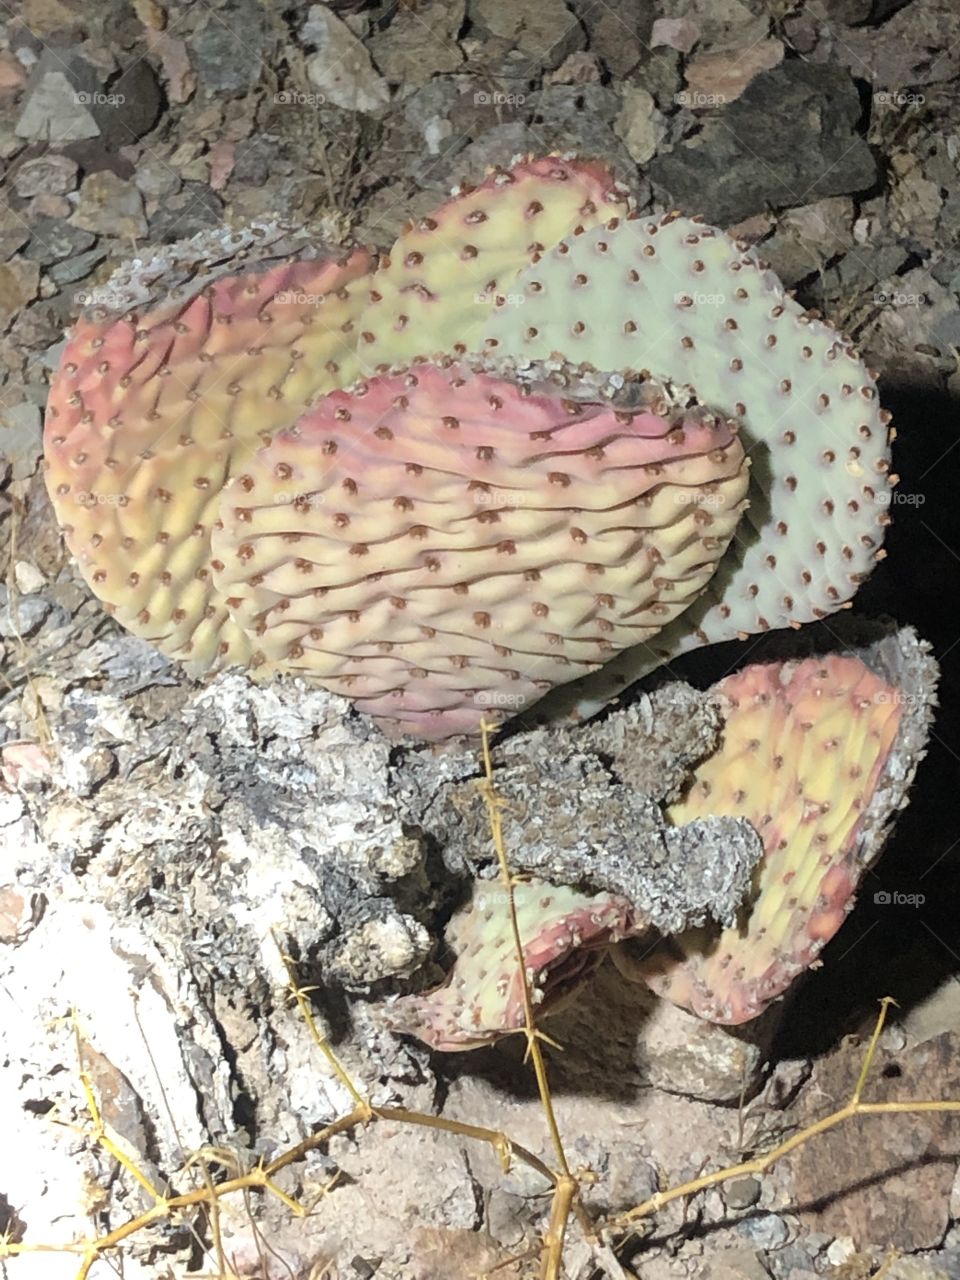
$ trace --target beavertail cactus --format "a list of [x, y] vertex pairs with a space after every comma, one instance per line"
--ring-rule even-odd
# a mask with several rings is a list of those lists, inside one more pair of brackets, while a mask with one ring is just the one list
[[[478, 1048], [525, 1026], [523, 987], [506, 892], [495, 881], [476, 884], [472, 900], [451, 922], [446, 940], [458, 957], [443, 986], [427, 994], [401, 998], [388, 1013], [391, 1028], [414, 1034], [436, 1049], [450, 1051]], [[614, 943], [647, 928], [625, 900], [611, 895], [589, 895], [569, 888], [524, 881], [515, 885], [514, 900], [525, 965], [537, 1016], [558, 1010], [580, 987]]]
[[669, 215], [655, 221], [633, 214], [572, 236], [538, 258], [511, 287], [523, 305], [500, 306], [491, 318], [482, 349], [523, 361], [558, 353], [592, 368], [641, 370], [691, 385], [705, 402], [738, 419], [753, 466], [746, 522], [700, 600], [656, 639], [619, 658], [577, 691], [581, 712], [590, 713], [648, 670], [692, 648], [816, 620], [846, 605], [880, 556], [891, 486], [888, 413], [879, 407], [875, 378], [843, 335], [799, 305], [754, 253], [700, 220]]
[[[558, 1007], [553, 992], [572, 993], [608, 952], [622, 973], [711, 1021], [737, 1025], [756, 1017], [813, 963], [844, 920], [864, 872], [879, 852], [893, 816], [903, 803], [924, 749], [937, 669], [910, 630], [875, 641], [861, 656], [846, 654], [753, 665], [719, 683], [712, 691], [725, 708], [724, 733], [718, 749], [696, 768], [685, 797], [667, 810], [676, 826], [715, 816], [748, 818], [763, 840], [763, 855], [735, 924], [692, 929], [645, 948], [641, 959], [614, 944], [621, 939], [653, 936], [651, 920], [623, 897], [523, 883], [516, 892], [525, 957], [546, 1011]], [[444, 985], [429, 993], [403, 999], [394, 1006], [391, 1023], [441, 1049], [472, 1048], [523, 1026], [520, 979], [505, 893], [485, 883], [477, 886], [474, 902], [453, 919], [447, 941], [457, 957]]]
[[442, 368], [428, 363], [330, 395], [250, 460], [224, 491], [213, 544], [214, 582], [244, 634], [256, 637], [258, 660], [311, 676], [352, 698], [382, 724], [432, 739], [475, 731], [484, 712], [492, 716], [507, 690], [511, 707], [529, 704], [556, 685], [599, 667], [608, 656], [653, 635], [698, 596], [731, 538], [747, 486], [745, 459], [731, 424], [697, 407], [671, 407], [665, 394], [656, 397], [656, 410], [620, 411], [601, 401], [572, 400], [550, 383], [520, 384], [454, 363]]
[[[875, 672], [858, 657], [834, 654], [795, 662], [751, 666], [715, 686], [729, 707], [720, 749], [697, 768], [687, 795], [668, 812], [678, 825], [707, 814], [747, 817], [763, 839], [765, 857], [755, 872], [755, 885], [734, 929], [690, 931], [666, 943], [640, 970], [655, 991], [713, 1021], [734, 1024], [754, 1019], [810, 965], [844, 922], [865, 869], [878, 853], [893, 813], [902, 805], [920, 757], [933, 695], [929, 680], [913, 693]], [[907, 654], [917, 644], [906, 635]]]
[[626, 193], [601, 164], [550, 156], [519, 163], [509, 170], [495, 169], [476, 187], [467, 184], [431, 214], [408, 226], [381, 263], [373, 281], [359, 280], [349, 291], [366, 302], [358, 329], [360, 353], [367, 372], [437, 355], [461, 355], [477, 347], [492, 308], [508, 294], [521, 270], [570, 235], [592, 229], [629, 210]]
[[69, 545], [92, 589], [125, 627], [200, 670], [249, 663], [251, 639], [236, 627], [213, 583], [210, 543], [225, 483], [271, 432], [289, 425], [318, 394], [336, 384], [342, 353], [359, 306], [343, 286], [371, 268], [370, 256], [359, 249], [342, 260], [328, 255], [218, 278], [182, 300], [113, 318], [96, 307], [76, 325], [51, 388], [44, 435], [48, 488]]
[[[495, 171], [404, 231], [388, 256], [331, 253], [261, 228], [218, 245], [194, 245], [200, 273], [176, 264], [173, 296], [164, 288], [163, 259], [140, 265], [122, 300], [84, 313], [53, 384], [45, 433], [49, 491], [89, 585], [123, 624], [199, 672], [229, 665], [298, 672], [358, 699], [389, 731], [437, 738], [476, 731], [483, 710], [524, 707], [553, 689], [553, 709], [590, 713], [643, 671], [690, 647], [817, 618], [846, 604], [880, 552], [889, 472], [888, 432], [872, 377], [842, 335], [800, 309], [756, 259], [720, 231], [674, 215], [646, 222], [602, 165], [551, 156]], [[744, 504], [745, 453], [751, 464], [749, 502]]]

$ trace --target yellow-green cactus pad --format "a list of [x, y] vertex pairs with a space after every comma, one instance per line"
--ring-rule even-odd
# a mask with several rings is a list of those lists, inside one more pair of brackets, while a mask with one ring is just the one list
[[371, 282], [360, 281], [352, 290], [369, 298], [359, 333], [357, 375], [413, 360], [468, 351], [483, 334], [495, 305], [513, 305], [513, 281], [536, 256], [571, 234], [601, 225], [614, 214], [623, 215], [630, 209], [624, 191], [601, 164], [553, 155], [524, 161], [508, 169], [495, 169], [476, 187], [464, 184], [450, 200], [403, 231]]

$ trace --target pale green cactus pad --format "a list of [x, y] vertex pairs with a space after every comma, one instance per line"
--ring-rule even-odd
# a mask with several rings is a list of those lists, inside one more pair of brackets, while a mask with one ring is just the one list
[[593, 368], [645, 372], [691, 386], [703, 401], [738, 419], [752, 464], [750, 505], [731, 547], [701, 599], [649, 644], [610, 663], [598, 676], [552, 700], [555, 707], [579, 698], [581, 715], [593, 712], [644, 672], [689, 649], [822, 618], [848, 603], [878, 556], [888, 515], [890, 483], [889, 416], [879, 407], [875, 379], [848, 341], [824, 321], [805, 313], [752, 251], [742, 249], [725, 232], [673, 214], [658, 221], [630, 216], [571, 237], [541, 255], [511, 287], [524, 303], [497, 307], [479, 349], [522, 362], [560, 356]]

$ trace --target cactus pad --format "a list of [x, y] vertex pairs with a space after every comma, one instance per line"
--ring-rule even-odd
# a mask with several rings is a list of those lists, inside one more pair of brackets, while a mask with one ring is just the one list
[[863, 822], [895, 742], [903, 713], [901, 695], [857, 658], [833, 655], [794, 663], [750, 666], [715, 686], [730, 704], [720, 749], [697, 768], [688, 794], [668, 812], [678, 825], [709, 814], [748, 817], [764, 841], [764, 859], [755, 873], [755, 894], [737, 927], [718, 933], [695, 929], [670, 942], [646, 965], [646, 978], [655, 991], [713, 1021], [735, 1024], [757, 1017], [815, 958], [844, 921], [863, 870]]
[[[402, 998], [389, 1008], [389, 1023], [393, 1030], [416, 1035], [437, 1050], [454, 1051], [480, 1047], [524, 1027], [523, 987], [505, 890], [496, 881], [477, 883], [472, 902], [451, 921], [446, 940], [458, 957], [443, 986], [429, 993]], [[514, 886], [514, 900], [526, 967], [538, 1018], [571, 998], [614, 943], [643, 929], [628, 901], [609, 895], [589, 895], [568, 888], [527, 881]]]
[[688, 649], [820, 619], [848, 602], [876, 559], [889, 518], [889, 416], [879, 408], [875, 380], [847, 340], [826, 323], [804, 312], [753, 252], [741, 249], [728, 235], [695, 219], [669, 215], [655, 222], [632, 215], [571, 237], [538, 258], [511, 287], [524, 298], [522, 305], [497, 307], [480, 350], [521, 360], [556, 356], [596, 368], [647, 371], [693, 387], [700, 399], [739, 420], [753, 468], [747, 519], [703, 597], [652, 643], [614, 662], [576, 691], [587, 715], [644, 672]]
[[[192, 287], [171, 296], [161, 254], [135, 266], [154, 288], [134, 293], [134, 305], [85, 313], [69, 343], [51, 391], [45, 437], [48, 484], [58, 517], [89, 584], [121, 623], [200, 673], [227, 665], [298, 671], [351, 694], [392, 728], [437, 737], [475, 728], [479, 710], [510, 715], [553, 689], [540, 712], [591, 714], [645, 671], [692, 647], [811, 620], [846, 605], [878, 554], [887, 516], [888, 431], [872, 377], [843, 336], [799, 308], [753, 254], [696, 219], [643, 220], [601, 164], [552, 155], [494, 171], [408, 228], [378, 265], [361, 249], [339, 260], [294, 233], [265, 265], [262, 227], [220, 237], [213, 256], [179, 259]], [[621, 431], [636, 386], [670, 389], [671, 416], [664, 458], [651, 458], [643, 429]], [[713, 415], [721, 438], [736, 421], [751, 463], [750, 504], [744, 508], [739, 444], [700, 450], [696, 435]], [[563, 372], [567, 401], [554, 389], [521, 396], [531, 368]], [[602, 379], [624, 392], [617, 410], [594, 393]], [[471, 400], [487, 375], [502, 383], [482, 407]], [[436, 371], [456, 361], [475, 371], [460, 384]], [[529, 452], [519, 441], [537, 435], [564, 443]], [[417, 379], [428, 364], [413, 403], [396, 378]], [[236, 476], [257, 485], [255, 500], [240, 500]], [[508, 489], [510, 502], [500, 508], [484, 495]], [[612, 523], [637, 502], [642, 519]], [[501, 435], [511, 414], [522, 429]], [[648, 557], [632, 565], [641, 539]], [[666, 467], [661, 487], [650, 463]]]
[[509, 306], [512, 282], [536, 254], [556, 245], [564, 236], [602, 224], [614, 214], [625, 214], [629, 207], [623, 190], [600, 164], [551, 156], [522, 162], [511, 169], [495, 169], [476, 187], [465, 185], [448, 202], [404, 230], [371, 282], [360, 280], [351, 291], [369, 299], [359, 330], [359, 354], [368, 366], [383, 369], [418, 358], [467, 352], [483, 332], [497, 299]]
[[48, 490], [68, 542], [92, 590], [127, 628], [199, 670], [248, 662], [250, 647], [213, 588], [209, 541], [224, 485], [235, 469], [271, 432], [292, 423], [319, 393], [336, 384], [339, 358], [353, 340], [351, 316], [359, 308], [347, 298], [344, 286], [370, 269], [369, 256], [359, 249], [343, 261], [327, 258], [279, 264], [266, 270], [220, 278], [177, 302], [118, 318], [96, 309], [78, 322], [51, 388], [45, 430]]
[[257, 659], [308, 676], [351, 698], [384, 727], [430, 739], [477, 731], [481, 718], [495, 719], [530, 704], [555, 685], [597, 668], [610, 654], [651, 636], [699, 595], [733, 534], [747, 484], [742, 450], [728, 422], [701, 408], [670, 408], [666, 394], [658, 395], [661, 412], [619, 410], [602, 401], [574, 400], [548, 381], [520, 383], [452, 362], [446, 367], [424, 364], [327, 395], [294, 426], [250, 458], [225, 490], [213, 543], [216, 586], [245, 634], [256, 636]]

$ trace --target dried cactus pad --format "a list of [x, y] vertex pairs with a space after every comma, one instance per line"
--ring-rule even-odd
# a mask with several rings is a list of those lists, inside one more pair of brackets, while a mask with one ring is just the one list
[[799, 306], [754, 253], [700, 220], [668, 215], [656, 222], [632, 214], [566, 239], [527, 268], [512, 287], [523, 304], [497, 306], [479, 350], [519, 359], [545, 359], [556, 353], [596, 368], [646, 371], [692, 387], [701, 400], [738, 419], [753, 467], [747, 518], [704, 596], [651, 644], [623, 656], [575, 691], [581, 714], [591, 714], [638, 676], [688, 649], [823, 618], [848, 602], [877, 559], [889, 513], [889, 414], [879, 408], [874, 377], [843, 335]]
[[[472, 902], [451, 921], [446, 940], [458, 958], [444, 985], [427, 994], [403, 997], [388, 1009], [388, 1022], [394, 1030], [416, 1035], [432, 1047], [444, 1051], [468, 1050], [488, 1044], [524, 1026], [523, 988], [506, 893], [497, 882], [478, 882]], [[588, 895], [572, 889], [529, 881], [515, 885], [514, 898], [523, 953], [538, 1018], [574, 995], [614, 943], [647, 928], [626, 900], [609, 895]]]
[[550, 156], [523, 161], [508, 170], [496, 168], [476, 187], [466, 185], [431, 214], [410, 225], [399, 238], [371, 281], [361, 280], [350, 291], [370, 299], [359, 328], [359, 355], [367, 365], [382, 369], [426, 356], [462, 354], [474, 346], [498, 300], [509, 305], [513, 280], [536, 254], [557, 244], [564, 236], [599, 225], [615, 214], [627, 212], [625, 193], [602, 164]]
[[225, 481], [269, 433], [292, 423], [319, 393], [337, 384], [338, 360], [354, 341], [351, 320], [359, 305], [348, 297], [344, 286], [370, 269], [370, 256], [358, 249], [342, 262], [329, 257], [275, 265], [265, 270], [217, 278], [175, 302], [117, 317], [100, 308], [80, 318], [52, 385], [45, 426], [46, 481], [56, 513], [89, 586], [125, 627], [199, 670], [248, 662], [250, 644], [232, 623], [211, 577], [210, 537]]
[[671, 941], [647, 964], [646, 978], [654, 990], [711, 1021], [734, 1024], [753, 1019], [813, 962], [844, 920], [864, 868], [863, 841], [872, 824], [870, 806], [895, 743], [904, 712], [901, 693], [855, 657], [832, 655], [793, 663], [750, 666], [715, 686], [730, 706], [720, 749], [697, 768], [688, 795], [668, 812], [677, 825], [708, 814], [747, 817], [763, 839], [765, 857], [755, 874], [755, 894], [736, 927], [717, 933], [695, 929]]
[[743, 452], [729, 422], [701, 408], [672, 407], [663, 395], [657, 412], [620, 410], [603, 401], [575, 401], [548, 381], [525, 384], [451, 362], [445, 366], [423, 364], [331, 394], [247, 462], [226, 490], [213, 543], [216, 584], [243, 632], [256, 636], [256, 658], [308, 676], [351, 699], [388, 729], [430, 739], [477, 731], [480, 721], [515, 713], [554, 686], [596, 668], [610, 655], [654, 633], [698, 596], [733, 533], [747, 484]]

